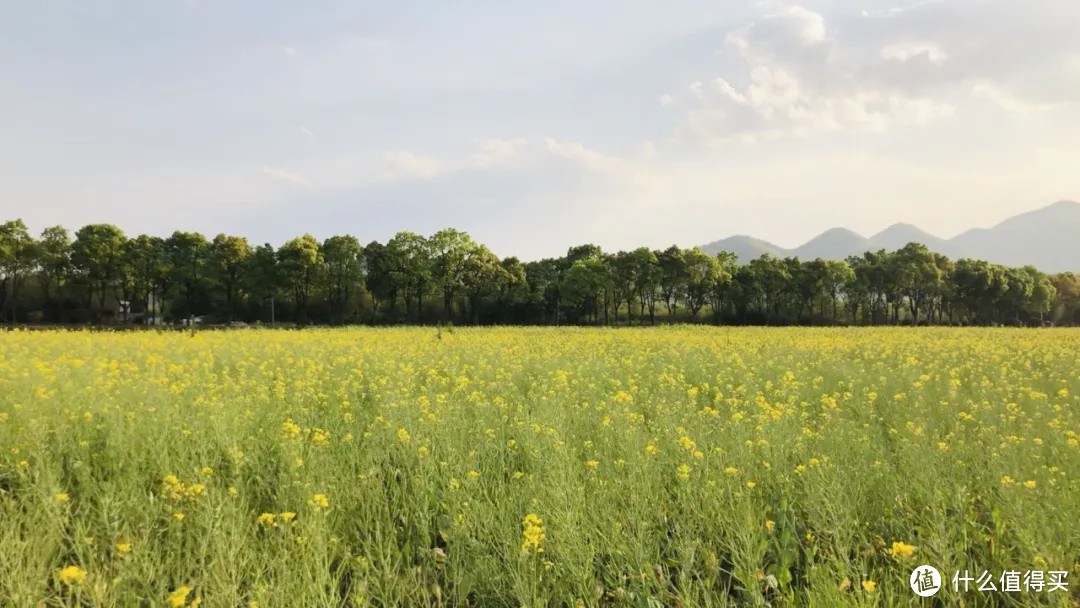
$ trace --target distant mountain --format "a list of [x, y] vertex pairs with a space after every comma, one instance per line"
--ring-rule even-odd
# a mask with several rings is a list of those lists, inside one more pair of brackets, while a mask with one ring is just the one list
[[955, 259], [965, 257], [982, 259], [1011, 266], [1033, 265], [1046, 272], [1080, 271], [1080, 202], [1060, 201], [1049, 206], [1009, 218], [988, 229], [978, 228], [969, 230], [951, 239], [942, 239], [909, 224], [897, 223], [868, 239], [846, 228], [832, 228], [794, 249], [786, 249], [762, 240], [743, 235], [730, 237], [701, 246], [706, 252], [713, 253], [723, 250], [735, 253], [741, 262], [745, 263], [766, 253], [779, 257], [797, 256], [801, 259], [840, 259], [879, 249], [896, 250], [911, 242], [922, 243], [932, 250]]
[[951, 240], [968, 257], [974, 257], [1014, 266], [1031, 264], [1047, 272], [1070, 271], [1080, 271], [1080, 203], [1069, 201], [1061, 201], [1047, 207], [1015, 216], [1005, 220], [990, 229], [972, 229]]
[[819, 257], [826, 259], [843, 259], [850, 255], [876, 249], [873, 243], [868, 239], [846, 228], [832, 228], [814, 238], [794, 250], [792, 254], [802, 259], [813, 259]]
[[786, 250], [762, 240], [743, 235], [738, 235], [710, 243], [702, 247], [704, 251], [714, 254], [720, 251], [727, 251], [735, 254], [742, 263], [755, 259], [766, 253], [775, 256], [782, 257], [790, 254]]
[[952, 258], [955, 250], [952, 244], [947, 240], [930, 234], [911, 224], [896, 223], [868, 239], [877, 247], [889, 250], [895, 250], [903, 247], [910, 242], [925, 244], [931, 250], [948, 255]]

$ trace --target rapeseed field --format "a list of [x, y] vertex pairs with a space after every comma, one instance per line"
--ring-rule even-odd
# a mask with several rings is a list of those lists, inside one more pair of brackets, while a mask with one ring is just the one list
[[[1080, 331], [1005, 329], [854, 329], [673, 327], [649, 329], [518, 328], [441, 330], [431, 328], [158, 332], [16, 331], [0, 335], [0, 605], [7, 606], [676, 606], [907, 606], [919, 601], [950, 605], [1075, 605], [1080, 582]], [[1031, 571], [1066, 571], [1067, 590], [953, 591], [952, 573]], [[908, 577], [922, 563], [941, 570], [944, 588], [931, 600], [918, 600]]]

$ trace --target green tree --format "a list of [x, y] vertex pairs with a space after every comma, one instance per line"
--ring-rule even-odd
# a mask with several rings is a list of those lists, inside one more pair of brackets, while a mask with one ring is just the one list
[[560, 324], [562, 320], [562, 277], [564, 272], [562, 259], [547, 258], [524, 264], [528, 289], [528, 308], [532, 314], [532, 318], [540, 318], [546, 323]]
[[427, 239], [415, 233], [404, 231], [396, 234], [386, 245], [392, 261], [394, 281], [400, 286], [404, 294], [407, 316], [412, 317], [412, 303], [416, 301], [417, 311], [416, 320], [423, 320], [423, 297], [430, 291], [433, 274], [431, 254]]
[[819, 258], [811, 261], [801, 262], [796, 258], [786, 258], [785, 263], [791, 276], [789, 288], [794, 300], [794, 319], [798, 322], [802, 321], [804, 312], [807, 313], [810, 322], [814, 320], [813, 302], [823, 294], [823, 288], [825, 269], [825, 262]]
[[1049, 276], [1029, 264], [1020, 269], [1031, 277], [1032, 289], [1028, 302], [1023, 306], [1026, 313], [1037, 316], [1041, 324], [1046, 314], [1052, 310], [1057, 293], [1056, 287]]
[[590, 320], [593, 324], [599, 322], [599, 314], [602, 292], [609, 287], [610, 276], [608, 267], [599, 256], [577, 259], [570, 267], [562, 281], [562, 289], [568, 305], [582, 318]]
[[998, 301], [1008, 288], [1004, 268], [985, 261], [964, 258], [957, 261], [952, 277], [954, 296], [957, 302], [967, 311], [968, 321], [976, 324], [988, 322]]
[[432, 277], [443, 294], [444, 321], [451, 321], [454, 297], [464, 288], [466, 260], [477, 246], [468, 234], [449, 228], [437, 232], [428, 239], [427, 243], [431, 258]]
[[302, 323], [308, 321], [308, 307], [309, 297], [313, 286], [316, 282], [323, 263], [318, 241], [310, 234], [288, 240], [278, 251], [278, 274], [282, 287], [291, 292], [296, 320]]
[[639, 309], [643, 314], [646, 309], [649, 313], [650, 324], [655, 324], [655, 306], [662, 276], [657, 254], [646, 247], [641, 247], [629, 252], [634, 268], [634, 283], [640, 305]]
[[832, 306], [832, 317], [833, 323], [838, 323], [838, 302], [840, 295], [846, 286], [856, 278], [854, 272], [848, 264], [844, 262], [836, 260], [825, 261], [824, 272], [822, 276], [822, 291], [830, 298]]
[[730, 303], [734, 308], [734, 301], [737, 290], [737, 284], [735, 276], [739, 268], [736, 254], [725, 251], [719, 251], [715, 256], [718, 272], [718, 279], [712, 287], [710, 295], [710, 304], [712, 308], [714, 320], [719, 322], [725, 313], [725, 310]]
[[[659, 271], [658, 281], [660, 295], [665, 304], [670, 320], [676, 316], [679, 298], [685, 296], [690, 278], [689, 261], [685, 253], [676, 244], [663, 251], [654, 253]], [[705, 264], [699, 258], [695, 262]]]
[[366, 269], [365, 276], [365, 285], [372, 298], [373, 307], [372, 312], [372, 322], [374, 323], [379, 310], [379, 304], [383, 302], [389, 303], [391, 317], [393, 314], [400, 289], [391, 252], [385, 245], [373, 241], [364, 248], [363, 257]]
[[90, 306], [95, 292], [98, 296], [99, 314], [104, 310], [106, 297], [120, 270], [120, 266], [125, 250], [126, 239], [122, 231], [115, 226], [107, 224], [91, 224], [79, 229], [76, 233], [72, 248], [72, 263], [75, 270], [87, 284], [87, 305]]
[[140, 235], [128, 241], [125, 251], [125, 262], [130, 268], [133, 285], [131, 301], [141, 301], [148, 323], [157, 321], [164, 313], [163, 307], [171, 281], [171, 273], [163, 239], [146, 235]]
[[620, 305], [625, 302], [627, 310], [627, 318], [629, 326], [633, 324], [633, 311], [632, 307], [636, 294], [636, 286], [637, 262], [631, 254], [625, 251], [619, 251], [610, 258], [609, 264], [612, 270], [611, 280], [615, 322], [617, 325]]
[[348, 314], [347, 310], [353, 293], [363, 283], [363, 249], [358, 240], [349, 234], [342, 236], [332, 236], [324, 241], [321, 248], [326, 269], [324, 274], [326, 282], [328, 297], [336, 322], [344, 323]]
[[1080, 322], [1080, 275], [1070, 272], [1064, 272], [1049, 277], [1055, 291], [1053, 306], [1055, 322], [1070, 323]]
[[276, 323], [276, 302], [281, 284], [281, 279], [278, 259], [278, 254], [272, 245], [266, 243], [255, 248], [247, 273], [243, 276], [247, 291], [261, 303], [269, 302], [270, 324]]
[[[516, 313], [528, 300], [529, 292], [525, 266], [517, 257], [508, 257], [500, 261], [504, 274], [498, 289], [497, 302], [500, 323], [511, 322], [511, 311]], [[513, 316], [514, 322], [519, 322], [517, 315]]]
[[0, 276], [0, 312], [6, 305], [11, 323], [17, 322], [20, 292], [26, 277], [30, 275], [37, 263], [37, 244], [20, 218], [0, 224]]
[[218, 234], [209, 245], [207, 263], [212, 279], [221, 289], [225, 297], [226, 320], [230, 322], [234, 320], [235, 305], [238, 298], [242, 282], [243, 273], [247, 271], [254, 252], [247, 239], [243, 237]]
[[761, 311], [765, 316], [766, 322], [775, 322], [779, 320], [780, 310], [783, 294], [788, 291], [791, 277], [788, 266], [785, 262], [766, 253], [749, 263], [748, 267], [752, 278], [757, 287], [755, 291], [759, 294]]
[[191, 323], [202, 305], [208, 281], [207, 270], [207, 260], [210, 250], [208, 241], [201, 233], [176, 231], [164, 241], [172, 283], [179, 288], [182, 304], [181, 310]]
[[512, 283], [513, 278], [497, 257], [486, 246], [473, 244], [470, 248], [462, 264], [461, 282], [469, 307], [469, 315], [472, 323], [479, 323], [481, 306], [484, 299], [498, 295], [508, 284]]
[[67, 230], [61, 226], [53, 226], [43, 229], [38, 242], [38, 279], [46, 305], [51, 304], [56, 292], [62, 288], [71, 272], [72, 268], [71, 259], [71, 239]]
[[944, 278], [936, 256], [924, 244], [910, 243], [895, 253], [893, 257], [895, 264], [894, 270], [896, 283], [907, 301], [913, 324], [918, 324], [920, 311], [926, 312], [934, 297], [940, 290]]
[[698, 313], [707, 302], [719, 283], [726, 281], [731, 277], [725, 276], [726, 271], [721, 266], [718, 259], [703, 252], [700, 248], [695, 247], [682, 253], [681, 257], [683, 261], [681, 265], [685, 276], [685, 295], [687, 306], [690, 310], [692, 318], [696, 320]]

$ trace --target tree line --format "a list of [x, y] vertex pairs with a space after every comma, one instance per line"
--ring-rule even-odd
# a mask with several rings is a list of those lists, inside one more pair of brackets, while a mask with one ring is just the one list
[[973, 259], [952, 260], [915, 242], [895, 251], [875, 250], [842, 261], [761, 256], [742, 265], [729, 251], [711, 255], [698, 248], [637, 249], [612, 253], [590, 244], [571, 247], [563, 257], [524, 262], [514, 257], [501, 258], [463, 232], [448, 227], [428, 237], [401, 231], [385, 243], [362, 244], [353, 235], [332, 236], [320, 242], [308, 233], [279, 245], [253, 245], [244, 237], [219, 234], [211, 240], [196, 232], [177, 231], [167, 238], [143, 235], [129, 237], [111, 224], [89, 224], [72, 233], [60, 226], [48, 227], [35, 239], [20, 219], [0, 223], [0, 317], [11, 323], [96, 323], [115, 324], [208, 323], [383, 324], [400, 323], [633, 325], [663, 322], [702, 322], [732, 324], [1080, 324], [1080, 276], [1070, 272], [1050, 276], [1031, 266], [1013, 268]]

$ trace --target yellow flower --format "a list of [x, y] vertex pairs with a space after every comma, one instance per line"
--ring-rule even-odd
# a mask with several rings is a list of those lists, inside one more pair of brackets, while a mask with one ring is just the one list
[[69, 565], [60, 570], [58, 574], [59, 579], [64, 585], [73, 586], [80, 584], [86, 579], [87, 575], [86, 571], [79, 567], [74, 565]]
[[1011, 476], [1007, 475], [1006, 475], [1001, 478], [1001, 485], [1003, 486], [1007, 486], [1012, 484], [1016, 482], [1015, 481]]
[[1034, 480], [1028, 480], [1023, 483], [1023, 484], [1025, 488], [1030, 489], [1035, 489], [1037, 485], [1036, 481]]
[[329, 506], [329, 501], [327, 495], [322, 493], [318, 493], [313, 495], [311, 502], [315, 507], [323, 509], [327, 509]]
[[737, 468], [732, 466], [729, 466], [724, 469], [725, 474], [729, 476], [734, 476], [738, 474], [738, 470]]
[[68, 503], [71, 497], [66, 493], [62, 492], [57, 492], [59, 493], [54, 494], [53, 499], [55, 503], [61, 504]]
[[279, 514], [279, 517], [284, 521], [288, 523], [292, 522], [296, 516], [296, 513], [292, 512], [284, 512]]
[[586, 465], [589, 469], [594, 470], [598, 468], [599, 462], [595, 460], [587, 460]]
[[275, 516], [273, 513], [268, 513], [264, 512], [257, 517], [257, 524], [267, 527], [276, 527]]
[[653, 444], [648, 444], [645, 449], [648, 454], [653, 455], [657, 454], [658, 452], [658, 448]]
[[207, 478], [212, 477], [215, 471], [210, 467], [203, 467], [200, 471], [200, 476]]
[[478, 478], [481, 474], [477, 471], [475, 470], [470, 470], [467, 474], [467, 475], [470, 479], [474, 479]]
[[756, 482], [755, 482], [751, 480], [746, 482], [746, 484], [745, 484], [747, 488], [752, 489], [756, 487]]
[[766, 530], [770, 533], [774, 531], [775, 527], [775, 522], [772, 520], [766, 520], [764, 525], [765, 525]]
[[202, 601], [200, 597], [195, 597], [189, 605], [189, 608], [196, 608], [200, 605]]
[[167, 604], [172, 608], [182, 608], [186, 604], [187, 597], [191, 592], [191, 588], [186, 585], [183, 585], [169, 594], [166, 599]]
[[875, 591], [877, 586], [876, 582], [872, 580], [866, 580], [861, 583], [863, 588], [866, 592], [871, 593]]
[[914, 554], [915, 548], [914, 546], [896, 540], [892, 545], [890, 553], [893, 558], [906, 558], [910, 557]]
[[399, 440], [402, 444], [409, 442], [410, 438], [410, 434], [407, 430], [403, 428], [399, 428], [397, 431], [397, 436]]
[[302, 430], [299, 426], [295, 424], [291, 418], [282, 424], [282, 428], [287, 437], [291, 438], [295, 438], [300, 434]]
[[526, 555], [530, 553], [543, 553], [542, 543], [545, 541], [546, 536], [541, 518], [533, 513], [529, 513], [522, 519], [522, 536], [523, 540], [522, 547], [522, 553]]
[[128, 554], [132, 551], [133, 547], [132, 542], [122, 541], [118, 541], [115, 546], [118, 553], [122, 555]]
[[173, 518], [177, 521], [182, 521], [186, 515], [182, 512], [174, 512], [173, 514]]
[[689, 480], [691, 472], [691, 468], [686, 464], [681, 464], [677, 470], [677, 475], [679, 479], [685, 481]]

